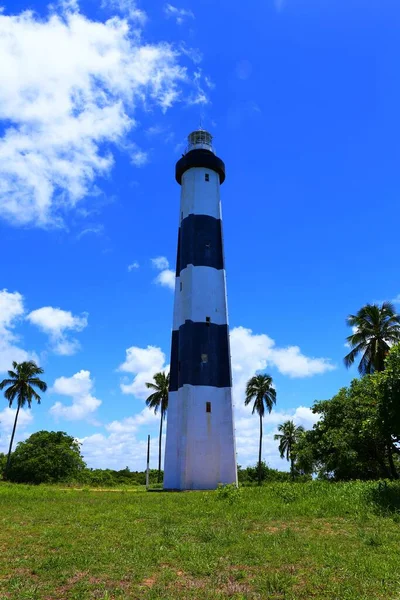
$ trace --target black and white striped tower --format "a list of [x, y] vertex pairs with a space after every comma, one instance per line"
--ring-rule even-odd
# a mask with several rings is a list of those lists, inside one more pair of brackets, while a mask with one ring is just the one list
[[214, 489], [221, 483], [237, 483], [237, 474], [231, 384], [231, 372], [225, 274], [220, 198], [220, 185], [225, 181], [225, 164], [213, 151], [211, 134], [201, 129], [189, 134], [187, 151], [176, 165], [176, 180], [181, 186], [181, 192], [174, 311], [170, 368], [170, 385], [164, 472], [164, 489]]

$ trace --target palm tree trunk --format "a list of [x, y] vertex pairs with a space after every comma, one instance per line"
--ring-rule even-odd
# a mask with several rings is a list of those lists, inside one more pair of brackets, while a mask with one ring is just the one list
[[291, 452], [290, 455], [290, 468], [292, 481], [294, 481], [294, 457], [293, 459]]
[[260, 434], [259, 449], [259, 453], [258, 472], [258, 485], [261, 485], [261, 466], [262, 446], [262, 438], [263, 432], [262, 421], [262, 417], [260, 414]]
[[4, 479], [6, 479], [9, 467], [12, 448], [14, 438], [15, 434], [18, 417], [20, 409], [20, 404], [18, 401], [18, 405], [15, 417], [10, 444], [8, 453], [6, 466], [4, 474]]
[[398, 473], [394, 464], [393, 458], [392, 445], [391, 441], [389, 442], [388, 443], [387, 450], [388, 456], [388, 460], [390, 468], [391, 475], [393, 479], [398, 479], [399, 477]]
[[159, 438], [159, 457], [158, 470], [157, 483], [160, 483], [161, 473], [161, 457], [162, 437], [163, 418], [163, 414], [161, 413], [160, 427]]

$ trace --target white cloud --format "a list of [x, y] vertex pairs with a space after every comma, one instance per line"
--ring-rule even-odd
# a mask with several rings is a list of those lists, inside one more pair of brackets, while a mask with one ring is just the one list
[[[274, 340], [265, 334], [255, 334], [249, 329], [242, 327], [236, 327], [231, 330], [230, 338], [231, 344], [233, 387], [233, 397], [235, 408], [235, 420], [238, 463], [244, 466], [256, 463], [258, 454], [259, 421], [256, 416], [251, 414], [252, 406], [245, 407], [244, 403], [246, 382], [258, 371], [262, 371], [270, 367], [275, 367], [283, 374], [292, 377], [306, 377], [324, 372], [334, 368], [324, 359], [315, 359], [304, 356], [296, 345], [286, 348], [277, 348]], [[277, 425], [292, 418], [295, 423], [309, 429], [319, 419], [308, 407], [300, 406], [296, 409], [280, 410], [273, 409], [272, 413], [264, 417], [263, 458], [273, 468], [286, 469], [286, 464], [280, 459], [277, 444], [273, 438]], [[279, 391], [276, 405], [279, 407]]]
[[[280, 348], [276, 346], [275, 341], [265, 334], [253, 334], [252, 330], [241, 327], [237, 327], [231, 330], [232, 365], [233, 373], [239, 376], [251, 366], [251, 373], [253, 374], [258, 370], [263, 370], [269, 366], [274, 366], [283, 374], [293, 378], [298, 377], [307, 377], [333, 370], [335, 367], [325, 358], [311, 358], [304, 355], [298, 346], [289, 346], [285, 348]], [[246, 380], [249, 378], [246, 374]]]
[[160, 256], [152, 259], [151, 260], [154, 268], [158, 269], [161, 271], [153, 281], [153, 283], [166, 287], [172, 290], [176, 289], [175, 288], [175, 272], [169, 268], [169, 262], [166, 257]]
[[82, 370], [70, 377], [61, 377], [56, 379], [51, 390], [52, 393], [68, 396], [72, 397], [72, 404], [68, 405], [57, 402], [50, 408], [50, 412], [54, 417], [69, 420], [88, 420], [103, 402], [92, 395], [94, 385], [89, 371]]
[[124, 363], [120, 365], [118, 370], [124, 372], [134, 374], [134, 380], [129, 384], [125, 383], [121, 383], [121, 389], [124, 394], [132, 394], [138, 398], [145, 399], [148, 395], [148, 390], [145, 384], [153, 379], [153, 374], [168, 369], [165, 365], [165, 355], [159, 347], [151, 346], [147, 346], [147, 348], [143, 348], [132, 346], [126, 350], [126, 359]]
[[191, 10], [187, 9], [180, 9], [170, 4], [165, 4], [164, 11], [165, 15], [169, 18], [171, 17], [175, 19], [177, 24], [179, 25], [183, 24], [185, 20], [189, 18], [194, 19], [194, 14]]
[[35, 355], [27, 352], [23, 349], [17, 346], [18, 338], [13, 331], [15, 327], [24, 314], [24, 307], [23, 296], [18, 292], [9, 292], [5, 289], [0, 291], [0, 372], [5, 372], [10, 369], [13, 361], [22, 362], [31, 358], [36, 359]]
[[0, 332], [4, 334], [17, 318], [22, 316], [24, 312], [23, 298], [21, 294], [17, 292], [11, 293], [5, 289], [0, 292]]
[[77, 352], [80, 347], [78, 340], [74, 339], [67, 339], [65, 331], [72, 331], [81, 332], [87, 325], [87, 314], [84, 313], [80, 316], [75, 316], [69, 311], [65, 311], [59, 308], [48, 306], [33, 311], [27, 315], [27, 319], [34, 325], [50, 336], [53, 351], [57, 354], [64, 355], [71, 355]]
[[161, 271], [155, 279], [154, 282], [155, 283], [173, 290], [175, 289], [175, 272], [170, 269], [166, 269], [162, 271]]
[[[251, 414], [252, 406], [244, 406], [245, 387], [248, 379], [258, 371], [264, 370], [269, 366], [275, 366], [285, 374], [301, 377], [321, 373], [321, 363], [313, 363], [323, 359], [310, 359], [304, 356], [296, 346], [285, 349], [277, 348], [274, 341], [266, 334], [255, 334], [249, 329], [238, 327], [231, 330], [231, 345], [233, 380], [233, 396], [235, 408], [235, 419], [238, 459], [240, 465], [256, 464], [258, 448], [259, 422], [257, 417]], [[145, 409], [137, 414], [118, 421], [114, 421], [105, 426], [110, 435], [99, 437], [92, 436], [85, 439], [87, 455], [96, 464], [105, 466], [109, 460], [121, 467], [125, 464], [129, 455], [132, 464], [137, 465], [143, 460], [144, 442], [136, 440], [146, 426], [146, 432], [159, 423], [159, 418], [154, 416], [151, 411]], [[151, 380], [156, 372], [169, 369], [165, 365], [165, 355], [160, 348], [152, 346], [146, 348], [132, 347], [126, 351], [126, 361], [119, 367], [120, 371], [135, 374], [132, 383], [121, 382], [121, 391], [144, 400], [149, 392], [145, 384]], [[313, 414], [310, 408], [301, 405], [297, 408], [280, 410], [274, 409], [264, 420], [263, 458], [274, 468], [287, 469], [287, 465], [279, 458], [278, 445], [273, 438], [278, 424], [290, 419], [309, 430], [319, 417]], [[108, 449], [108, 459], [97, 450], [101, 444]], [[166, 262], [159, 260], [158, 265], [163, 268]]]
[[88, 227], [82, 230], [75, 238], [80, 239], [85, 236], [90, 234], [97, 235], [102, 235], [104, 232], [104, 226], [100, 224], [99, 225], [95, 225], [91, 227]]
[[137, 3], [132, 0], [103, 0], [102, 5], [103, 8], [109, 8], [116, 11], [120, 12], [124, 17], [134, 22], [137, 22], [142, 25], [147, 21], [147, 16], [145, 12], [137, 7]]
[[[61, 225], [64, 212], [95, 191], [94, 179], [108, 173], [114, 163], [109, 144], [119, 144], [136, 125], [134, 113], [141, 106], [154, 105], [164, 111], [181, 98], [183, 82], [189, 83], [187, 72], [178, 62], [180, 53], [167, 43], [144, 44], [139, 35], [133, 35], [126, 20], [115, 17], [105, 22], [89, 20], [70, 3], [63, 9], [56, 9], [46, 18], [39, 18], [31, 10], [12, 16], [0, 13], [0, 60], [2, 76], [0, 91], [0, 122], [4, 121], [5, 129], [0, 141], [0, 210], [3, 217], [14, 223], [40, 226]], [[132, 160], [143, 164], [145, 152], [140, 151]], [[119, 7], [134, 4], [118, 0]]]
[[162, 256], [161, 256], [151, 259], [152, 264], [154, 268], [161, 270], [166, 269], [169, 267], [169, 262], [166, 257]]
[[140, 267], [139, 263], [135, 261], [136, 262], [134, 262], [129, 265], [128, 266], [128, 271], [130, 271], [138, 269]]
[[114, 421], [105, 426], [108, 432], [115, 433], [135, 433], [144, 425], [154, 425], [155, 423], [159, 424], [160, 420], [160, 415], [155, 415], [154, 412], [146, 407], [139, 413], [131, 417], [127, 417], [121, 421]]
[[[16, 409], [7, 407], [0, 411], [0, 452], [7, 453], [9, 448], [12, 430], [14, 424]], [[27, 433], [26, 428], [33, 422], [33, 417], [30, 409], [26, 409], [22, 408], [19, 413], [16, 432], [14, 439], [13, 449], [15, 449], [17, 443], [24, 440], [28, 437], [29, 433]]]
[[205, 85], [211, 90], [210, 81], [208, 78], [203, 76], [201, 69], [198, 69], [194, 74], [194, 86], [195, 90], [193, 94], [188, 98], [188, 105], [205, 105], [209, 103], [209, 99], [206, 92], [203, 87], [203, 79]]
[[400, 304], [400, 295], [399, 293], [396, 297], [391, 300], [392, 303], [396, 304]]
[[[128, 465], [131, 470], [137, 470], [144, 471], [146, 467], [147, 447], [147, 440], [138, 440], [133, 432], [118, 432], [107, 435], [97, 434], [85, 437], [79, 440], [82, 444], [81, 450], [85, 460], [90, 467], [95, 468], [110, 468], [121, 469]], [[150, 464], [151, 468], [156, 468], [158, 464], [158, 451], [157, 434], [155, 430], [151, 442]], [[163, 436], [163, 443], [165, 440], [165, 436]]]
[[131, 160], [134, 165], [138, 167], [141, 167], [145, 165], [149, 162], [149, 157], [148, 152], [143, 151], [139, 149], [136, 149], [131, 155]]

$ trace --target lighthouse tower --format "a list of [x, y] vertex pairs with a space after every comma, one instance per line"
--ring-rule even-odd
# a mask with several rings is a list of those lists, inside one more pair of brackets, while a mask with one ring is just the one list
[[176, 164], [176, 179], [181, 189], [174, 310], [170, 368], [170, 384], [164, 474], [164, 489], [188, 490], [214, 489], [220, 484], [237, 483], [237, 473], [231, 387], [231, 371], [220, 197], [220, 185], [225, 181], [225, 165], [213, 150], [211, 134], [200, 128], [189, 135], [187, 151]]

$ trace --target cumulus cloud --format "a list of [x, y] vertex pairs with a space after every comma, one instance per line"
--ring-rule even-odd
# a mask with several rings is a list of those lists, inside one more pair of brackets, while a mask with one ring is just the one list
[[169, 268], [169, 262], [165, 256], [161, 256], [151, 259], [152, 264], [154, 268], [155, 268], [161, 271], [153, 281], [153, 283], [166, 287], [172, 290], [176, 289], [175, 288], [175, 272]]
[[243, 376], [251, 364], [251, 373], [262, 370], [270, 366], [276, 367], [282, 374], [294, 378], [302, 378], [324, 373], [335, 368], [327, 358], [312, 358], [304, 355], [298, 346], [289, 346], [285, 348], [277, 347], [274, 340], [265, 334], [253, 334], [252, 330], [241, 327], [237, 327], [231, 330], [232, 367], [233, 374], [247, 380], [248, 376]]
[[[311, 428], [318, 420], [318, 415], [313, 414], [310, 408], [304, 406], [300, 406], [294, 409], [282, 410], [274, 410], [263, 418], [263, 445], [262, 458], [269, 466], [283, 470], [288, 470], [288, 464], [280, 459], [277, 442], [274, 439], [274, 434], [278, 432], [277, 427], [279, 424], [292, 419], [296, 425], [302, 425], [306, 430]], [[236, 417], [235, 421], [236, 435], [236, 446], [238, 457], [238, 463], [242, 466], [255, 465], [258, 459], [259, 431], [259, 419], [252, 415], [250, 407], [241, 409], [236, 408]]]
[[13, 361], [22, 362], [31, 358], [36, 359], [35, 354], [27, 352], [17, 345], [18, 339], [14, 331], [16, 325], [23, 316], [25, 311], [23, 297], [19, 292], [9, 292], [5, 289], [0, 291], [0, 372], [5, 372], [10, 369]]
[[[142, 470], [146, 469], [147, 440], [139, 438], [140, 434], [151, 434], [151, 446], [150, 462], [153, 466], [157, 464], [158, 454], [158, 431], [161, 416], [155, 414], [146, 407], [140, 412], [133, 416], [120, 420], [116, 420], [106, 425], [107, 434], [96, 434], [82, 438], [82, 454], [90, 467], [107, 468], [113, 468], [120, 469], [128, 465], [131, 470]], [[165, 444], [165, 431], [161, 442]]]
[[[309, 358], [303, 355], [298, 347], [279, 348], [271, 338], [265, 334], [255, 334], [249, 329], [238, 327], [231, 330], [231, 346], [233, 381], [233, 396], [235, 408], [235, 422], [238, 458], [239, 463], [244, 466], [255, 463], [257, 459], [259, 428], [259, 421], [251, 413], [251, 406], [244, 407], [245, 386], [249, 378], [257, 372], [265, 370], [268, 366], [275, 366], [282, 374], [294, 377], [306, 377], [318, 374], [333, 367], [324, 359]], [[97, 444], [102, 444], [108, 448], [109, 455], [119, 465], [125, 462], [125, 456], [131, 456], [134, 466], [143, 458], [144, 443], [138, 440], [145, 426], [147, 431], [160, 422], [151, 411], [145, 409], [137, 414], [108, 424], [106, 428], [110, 435], [85, 438], [88, 455], [98, 464], [106, 464], [104, 456], [97, 452]], [[145, 399], [149, 393], [144, 383], [152, 380], [153, 375], [160, 370], [169, 370], [165, 365], [165, 355], [160, 348], [152, 346], [146, 348], [132, 347], [126, 351], [126, 361], [119, 367], [120, 371], [134, 374], [132, 383], [121, 382], [122, 393], [132, 394], [139, 399]], [[274, 409], [264, 420], [263, 457], [272, 467], [286, 469], [286, 464], [279, 458], [278, 446], [273, 437], [277, 430], [277, 425], [292, 418], [295, 423], [309, 429], [319, 419], [308, 407], [301, 405], [296, 408], [280, 410]], [[167, 265], [165, 257], [158, 257], [155, 264], [161, 269]], [[118, 437], [123, 435], [123, 441]]]
[[121, 391], [125, 394], [132, 394], [138, 398], [145, 399], [148, 395], [148, 390], [145, 384], [153, 379], [154, 374], [167, 369], [165, 362], [165, 355], [159, 347], [151, 346], [144, 348], [133, 346], [126, 350], [126, 357], [125, 362], [120, 365], [118, 370], [127, 373], [134, 374], [133, 382], [129, 383], [121, 383]]
[[52, 393], [72, 397], [72, 404], [65, 405], [58, 401], [50, 409], [50, 413], [56, 418], [60, 418], [72, 421], [77, 420], [90, 420], [93, 422], [93, 414], [103, 402], [92, 395], [94, 384], [89, 371], [82, 370], [70, 377], [60, 377], [56, 379], [51, 390]]
[[[291, 377], [307, 377], [325, 372], [335, 368], [325, 359], [309, 358], [302, 354], [298, 346], [290, 346], [286, 348], [277, 347], [274, 340], [265, 334], [255, 334], [249, 329], [242, 327], [232, 328], [230, 335], [232, 362], [233, 388], [233, 399], [235, 407], [235, 416], [236, 438], [239, 465], [246, 466], [257, 461], [259, 426], [258, 419], [251, 414], [252, 406], [244, 406], [245, 389], [248, 379], [259, 371], [263, 371], [269, 367], [275, 367], [284, 375]], [[277, 425], [290, 419], [309, 430], [319, 417], [313, 414], [310, 408], [300, 406], [295, 409], [281, 410], [273, 409], [272, 413], [264, 417], [263, 459], [274, 468], [285, 469], [287, 465], [280, 460], [277, 444], [274, 440]]]
[[170, 4], [166, 4], [164, 8], [164, 12], [167, 18], [174, 18], [177, 24], [179, 25], [183, 24], [185, 20], [189, 19], [194, 19], [194, 14], [191, 10], [182, 8], [180, 9]]
[[50, 336], [51, 345], [54, 352], [61, 355], [71, 355], [76, 353], [80, 347], [78, 340], [74, 339], [69, 339], [66, 335], [66, 331], [72, 331], [81, 332], [87, 325], [87, 314], [84, 313], [80, 316], [74, 316], [71, 312], [49, 306], [32, 311], [27, 316], [28, 321]]
[[[3, 217], [16, 224], [28, 224], [36, 226], [60, 226], [65, 209], [73, 207], [86, 196], [95, 195], [95, 179], [108, 173], [114, 164], [110, 144], [120, 144], [137, 125], [134, 114], [140, 106], [156, 106], [163, 112], [181, 98], [183, 83], [189, 83], [188, 71], [179, 64], [179, 52], [167, 43], [143, 43], [140, 35], [132, 35], [128, 20], [115, 17], [104, 22], [91, 20], [78, 11], [77, 3], [69, 1], [43, 19], [29, 10], [16, 15], [0, 14], [0, 60], [2, 76], [0, 91], [0, 120], [4, 125], [4, 132], [0, 139], [0, 210]], [[111, 5], [133, 9], [133, 16], [140, 17], [134, 3], [124, 0], [117, 0]], [[143, 164], [147, 158], [144, 151], [136, 150], [131, 159], [136, 164]]]
[[153, 411], [146, 408], [139, 413], [131, 417], [128, 417], [120, 421], [116, 420], [110, 423], [106, 426], [107, 431], [118, 434], [119, 433], [135, 433], [144, 425], [154, 425], [155, 423], [159, 424], [160, 420], [160, 415], [156, 416]]
[[[131, 432], [118, 432], [105, 435], [100, 433], [85, 437], [78, 440], [82, 443], [81, 450], [85, 460], [90, 467], [95, 468], [108, 468], [121, 469], [128, 465], [131, 470], [145, 470], [146, 466], [147, 448], [147, 440], [139, 439]], [[158, 455], [158, 444], [153, 440], [157, 439], [157, 435], [155, 431], [155, 436], [152, 437], [150, 459], [150, 463], [153, 469], [157, 465]], [[163, 436], [163, 444], [165, 441], [165, 436]]]

